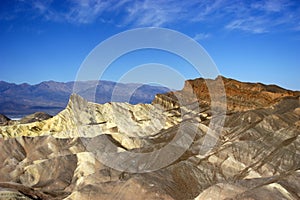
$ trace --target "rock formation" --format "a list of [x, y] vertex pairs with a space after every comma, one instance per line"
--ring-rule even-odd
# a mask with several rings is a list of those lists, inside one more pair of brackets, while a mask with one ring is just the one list
[[[226, 93], [227, 106], [228, 112], [235, 111], [245, 111], [255, 109], [268, 107], [277, 103], [284, 97], [295, 96], [299, 96], [300, 92], [287, 90], [275, 85], [267, 85], [260, 83], [247, 83], [219, 76], [216, 80], [199, 78], [194, 80], [190, 80], [186, 81], [183, 89], [179, 91], [174, 92], [170, 92], [166, 94], [160, 94], [156, 96], [155, 102], [169, 102], [172, 106], [176, 101], [176, 96], [184, 94], [194, 93], [198, 98], [200, 105], [210, 105], [211, 98], [210, 95], [212, 94], [216, 94], [220, 93], [223, 85], [218, 84], [218, 79], [222, 79]], [[208, 89], [207, 84], [211, 85], [211, 94]]]
[[[192, 84], [195, 91], [180, 90], [176, 96], [171, 93], [157, 95], [153, 104], [144, 104], [132, 105], [125, 103], [108, 103], [101, 105], [89, 102], [77, 95], [72, 95], [66, 108], [57, 115], [46, 120], [0, 127], [0, 133], [3, 138], [0, 141], [0, 199], [9, 196], [13, 199], [113, 199], [127, 200], [136, 199], [200, 200], [213, 199], [270, 199], [274, 200], [289, 199], [295, 200], [300, 199], [300, 99], [299, 92], [294, 92], [271, 86], [243, 83], [229, 79], [222, 78], [224, 82], [229, 111], [226, 116], [223, 128], [215, 135], [211, 123], [222, 116], [211, 111], [208, 100], [204, 98], [207, 94], [201, 92], [202, 80], [196, 80]], [[178, 100], [179, 94], [188, 96], [190, 91], [196, 94], [200, 102], [199, 109], [193, 103], [183, 105]], [[133, 155], [149, 155], [147, 161], [131, 156], [125, 157], [119, 165], [124, 167], [122, 171], [115, 166], [125, 153]], [[178, 153], [178, 158], [156, 170], [146, 170], [168, 161], [168, 159]], [[154, 157], [149, 156], [155, 151], [160, 152]], [[105, 161], [103, 155], [111, 156]], [[114, 146], [107, 146], [108, 142]], [[140, 167], [134, 172], [135, 167]], [[255, 103], [254, 98], [259, 99]]]
[[10, 120], [7, 116], [0, 114], [0, 125], [8, 125], [8, 123]]
[[46, 113], [42, 112], [36, 112], [36, 113], [29, 115], [26, 116], [19, 120], [20, 123], [22, 124], [31, 123], [33, 122], [46, 120], [50, 118], [52, 118], [52, 116]]

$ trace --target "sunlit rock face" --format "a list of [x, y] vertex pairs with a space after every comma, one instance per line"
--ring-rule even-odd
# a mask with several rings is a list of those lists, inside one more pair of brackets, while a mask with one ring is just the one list
[[[162, 105], [167, 105], [174, 104], [176, 97], [180, 95], [189, 96], [188, 94], [192, 93], [196, 95], [201, 106], [211, 104], [211, 95], [222, 94], [223, 89], [225, 89], [226, 95], [227, 104], [227, 108], [228, 112], [235, 111], [244, 111], [268, 107], [277, 103], [284, 97], [296, 97], [300, 95], [300, 91], [293, 91], [287, 90], [275, 85], [265, 85], [261, 83], [246, 83], [220, 76], [214, 80], [212, 79], [206, 79], [200, 78], [186, 81], [183, 89], [179, 91], [174, 92], [170, 92], [162, 95], [157, 95], [157, 98], [153, 101], [162, 102]], [[220, 84], [221, 79], [223, 84]]]
[[153, 136], [160, 132], [161, 130], [169, 128], [177, 124], [181, 121], [180, 114], [177, 110], [171, 112], [164, 110], [159, 104], [141, 104], [133, 105], [126, 103], [117, 103], [117, 102], [102, 104], [97, 104], [88, 102], [78, 95], [74, 94], [70, 98], [69, 102], [66, 108], [57, 115], [46, 120], [29, 123], [24, 123], [25, 120], [29, 121], [32, 120], [32, 116], [23, 119], [9, 126], [1, 126], [0, 133], [4, 139], [5, 138], [24, 136], [31, 136], [52, 135], [59, 138], [82, 137], [93, 137], [104, 134], [108, 134], [110, 135], [127, 148], [131, 149], [132, 148], [140, 147], [142, 140], [138, 138]]
[[[226, 91], [229, 111], [227, 112], [223, 128], [217, 135], [211, 135], [211, 122], [216, 118], [221, 117], [212, 112], [208, 101], [198, 93], [203, 84], [201, 80], [196, 80], [191, 84], [195, 90], [185, 89], [174, 96], [170, 93], [157, 95], [152, 104], [131, 105], [126, 103], [107, 103], [102, 105], [89, 102], [77, 95], [72, 95], [66, 108], [57, 115], [46, 120], [23, 124], [18, 123], [7, 126], [0, 126], [1, 135], [0, 144], [0, 199], [9, 196], [13, 199], [112, 199], [128, 200], [135, 199], [172, 199], [177, 200], [194, 199], [198, 200], [215, 199], [258, 199], [289, 199], [296, 200], [300, 198], [300, 102], [299, 93], [285, 90], [274, 86], [261, 86], [222, 78]], [[120, 170], [104, 164], [98, 154], [107, 153], [106, 145], [109, 141], [114, 145], [109, 151], [120, 153], [125, 152], [145, 154], [151, 152], [160, 151], [165, 157], [157, 157], [148, 161], [154, 163], [164, 163], [174, 154], [182, 152], [176, 160], [156, 170], [142, 171], [135, 173], [129, 171], [135, 164], [133, 159], [126, 160], [128, 167]], [[193, 102], [190, 92], [196, 94], [200, 103], [198, 107], [184, 105], [178, 100], [185, 96]], [[186, 143], [189, 137], [184, 136], [191, 136], [191, 143], [182, 151], [183, 146], [179, 141], [184, 138]], [[213, 136], [217, 142], [206, 152], [201, 151], [212, 141]], [[173, 150], [163, 154], [163, 150], [170, 144], [175, 144]], [[117, 160], [112, 153], [111, 162]], [[228, 87], [236, 89], [230, 93]], [[184, 133], [182, 137], [178, 137], [179, 133]], [[238, 99], [244, 97], [243, 101]]]

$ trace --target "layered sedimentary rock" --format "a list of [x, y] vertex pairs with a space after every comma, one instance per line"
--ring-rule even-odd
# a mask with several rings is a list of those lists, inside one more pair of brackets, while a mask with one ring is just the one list
[[[171, 127], [180, 122], [180, 114], [178, 110], [170, 111], [164, 111], [160, 105], [142, 104], [133, 105], [126, 103], [107, 103], [102, 105], [88, 102], [78, 95], [73, 95], [71, 96], [67, 107], [57, 115], [46, 120], [23, 124], [19, 122], [9, 126], [4, 126], [0, 128], [0, 135], [5, 138], [24, 136], [31, 136], [52, 135], [59, 138], [80, 137], [92, 137], [103, 134], [109, 134], [122, 144], [129, 148], [138, 147], [142, 142], [141, 138], [157, 134], [163, 129]], [[31, 117], [27, 117], [28, 121], [33, 121]]]
[[[0, 196], [14, 196], [13, 199], [23, 198], [34, 199], [118, 199], [122, 200], [141, 199], [168, 199], [183, 200], [194, 199], [198, 200], [215, 199], [276, 199], [289, 199], [296, 200], [300, 198], [300, 99], [297, 92], [279, 90], [273, 93], [280, 93], [281, 97], [276, 97], [269, 105], [261, 103], [254, 108], [241, 106], [236, 107], [226, 114], [223, 129], [216, 133], [211, 125], [214, 120], [220, 118], [220, 113], [212, 112], [209, 105], [204, 102], [197, 109], [192, 98], [183, 105], [178, 100], [181, 96], [174, 98], [165, 98], [165, 95], [157, 95], [157, 99], [151, 104], [132, 105], [124, 103], [109, 103], [102, 105], [90, 103], [77, 95], [72, 96], [66, 109], [52, 118], [39, 122], [0, 127], [2, 138], [0, 142]], [[158, 152], [156, 157], [142, 157], [139, 161], [134, 157], [128, 157], [120, 165], [125, 166], [121, 170], [115, 166], [121, 154], [126, 153], [146, 155], [152, 152]], [[235, 96], [245, 96], [242, 89], [240, 94], [227, 93], [227, 99], [237, 102]], [[172, 156], [177, 158], [168, 164], [167, 162]], [[149, 169], [159, 165], [163, 166], [154, 170]], [[237, 87], [242, 84], [246, 87], [246, 83], [237, 82]], [[105, 160], [103, 154], [112, 156]], [[134, 167], [141, 167], [134, 173]], [[265, 100], [265, 92], [262, 97], [257, 97]], [[107, 146], [108, 142], [114, 146]]]
[[[177, 97], [181, 95], [187, 95], [192, 93], [197, 97], [199, 102], [202, 106], [206, 105], [207, 106], [211, 105], [211, 95], [215, 95], [219, 94], [226, 95], [227, 104], [227, 108], [229, 112], [234, 111], [243, 111], [255, 109], [268, 107], [277, 103], [284, 97], [288, 97], [293, 96], [295, 97], [300, 95], [300, 91], [295, 91], [287, 90], [275, 85], [267, 85], [260, 83], [246, 83], [220, 76], [215, 79], [206, 79], [200, 78], [186, 81], [183, 89], [179, 91], [162, 94], [157, 95], [154, 102], [161, 102], [162, 104], [171, 105], [178, 103]], [[222, 93], [225, 88], [225, 94]]]

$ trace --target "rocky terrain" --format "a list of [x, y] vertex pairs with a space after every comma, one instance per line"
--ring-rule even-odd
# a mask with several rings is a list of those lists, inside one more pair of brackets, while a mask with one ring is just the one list
[[[300, 95], [300, 91], [295, 91], [287, 90], [275, 85], [267, 85], [260, 83], [250, 83], [242, 82], [232, 79], [220, 76], [215, 80], [199, 78], [194, 80], [189, 80], [185, 82], [185, 86], [181, 91], [171, 92], [164, 94], [159, 94], [154, 101], [158, 103], [161, 102], [177, 102], [177, 96], [181, 95], [185, 95], [190, 93], [194, 93], [197, 97], [200, 105], [210, 105], [211, 101], [210, 93], [215, 94], [221, 93], [224, 86], [226, 94], [227, 108], [228, 112], [235, 111], [244, 111], [272, 106], [282, 100], [283, 97], [296, 96]], [[223, 84], [219, 84], [218, 78], [222, 80]], [[210, 85], [211, 93], [208, 89], [207, 85]]]
[[10, 120], [7, 116], [0, 114], [0, 125], [8, 125], [8, 124]]
[[[92, 103], [77, 95], [72, 95], [66, 108], [57, 115], [48, 119], [31, 122], [0, 126], [0, 199], [118, 199], [122, 200], [145, 199], [205, 200], [210, 199], [264, 199], [277, 200], [288, 199], [295, 200], [300, 199], [300, 101], [299, 92], [290, 91], [274, 86], [241, 82], [221, 77], [225, 87], [228, 112], [223, 114], [220, 109], [212, 110], [204, 84], [205, 80], [217, 90], [219, 86], [212, 80], [197, 79], [188, 81], [182, 91], [157, 95], [152, 104], [107, 103], [103, 104]], [[222, 130], [218, 127], [225, 118]]]
[[[144, 103], [151, 103], [156, 93], [163, 93], [170, 90], [164, 87], [146, 85], [136, 84], [125, 84], [108, 81], [86, 81], [68, 82], [64, 83], [60, 82], [50, 81], [43, 82], [35, 85], [31, 85], [24, 83], [19, 85], [2, 81], [0, 81], [0, 113], [3, 114], [16, 117], [21, 117], [37, 112], [45, 112], [52, 115], [55, 115], [66, 107], [69, 97], [74, 91], [90, 101], [100, 103], [104, 103], [112, 101], [111, 97], [115, 90], [117, 90], [116, 94], [113, 99], [114, 101], [125, 102], [130, 102], [131, 104]], [[129, 92], [134, 92], [129, 100], [127, 98]], [[74, 88], [74, 87], [76, 84], [76, 92]]]

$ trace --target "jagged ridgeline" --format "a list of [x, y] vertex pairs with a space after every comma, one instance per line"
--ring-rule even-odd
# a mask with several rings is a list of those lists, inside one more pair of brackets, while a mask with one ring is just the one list
[[[289, 91], [274, 85], [266, 85], [258, 83], [245, 83], [222, 77], [217, 77], [224, 82], [227, 102], [227, 110], [224, 127], [217, 137], [217, 142], [207, 154], [200, 154], [201, 147], [205, 146], [205, 138], [210, 136], [210, 123], [216, 116], [212, 115], [210, 97], [206, 83], [214, 84], [216, 80], [206, 80], [202, 79], [188, 80], [183, 90], [179, 91], [157, 94], [151, 104], [132, 104], [116, 102], [101, 104], [92, 103], [78, 95], [72, 95], [65, 109], [53, 117], [37, 114], [24, 118], [23, 122], [10, 120], [4, 116], [0, 116], [0, 152], [0, 199], [118, 199], [122, 200], [167, 199], [183, 200], [194, 199], [198, 200], [215, 199], [270, 199], [274, 200], [289, 199], [296, 200], [300, 199], [300, 93], [296, 91]], [[99, 152], [102, 152], [103, 143], [108, 140], [114, 144], [116, 152], [148, 153], [162, 149], [174, 139], [183, 126], [188, 126], [184, 133], [189, 135], [191, 131], [196, 131], [191, 143], [178, 159], [158, 170], [146, 173], [131, 173], [125, 170], [121, 171], [103, 164], [86, 144], [98, 144]], [[185, 110], [192, 107], [183, 107], [177, 97], [188, 97], [196, 95], [200, 108], [196, 110]], [[165, 161], [153, 159], [152, 163]], [[218, 92], [217, 84], [214, 91]]]

